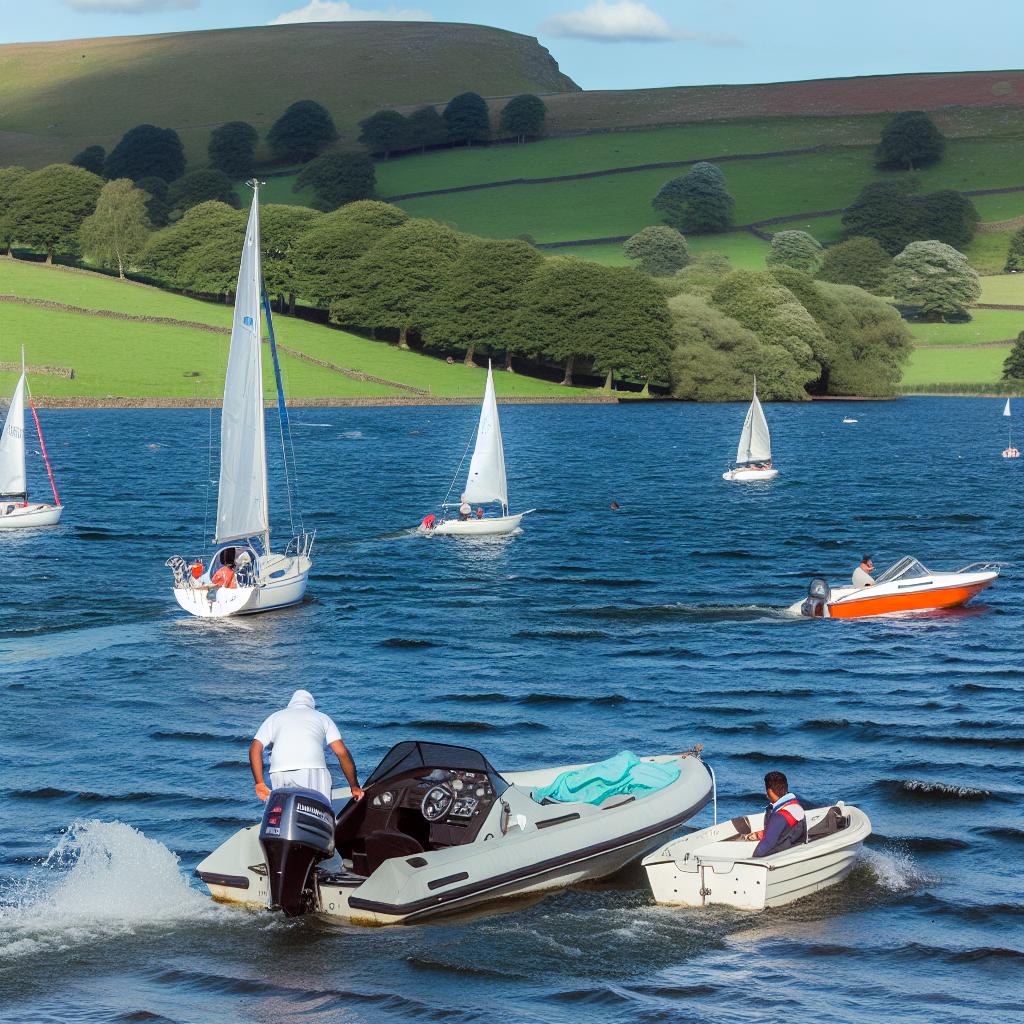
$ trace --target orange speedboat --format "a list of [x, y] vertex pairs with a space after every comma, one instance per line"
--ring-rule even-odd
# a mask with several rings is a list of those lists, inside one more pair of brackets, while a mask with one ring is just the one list
[[905, 556], [892, 565], [869, 586], [831, 589], [824, 579], [816, 578], [811, 581], [807, 598], [791, 606], [790, 611], [809, 617], [834, 618], [855, 618], [944, 609], [962, 606], [993, 583], [999, 575], [999, 567], [991, 563], [974, 563], [954, 572], [931, 572], [913, 557]]

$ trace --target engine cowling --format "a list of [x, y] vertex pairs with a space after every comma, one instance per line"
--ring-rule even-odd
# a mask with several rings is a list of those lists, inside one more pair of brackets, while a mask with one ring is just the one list
[[801, 606], [801, 615], [808, 617], [825, 617], [826, 609], [831, 596], [829, 584], [822, 578], [816, 577], [811, 580], [808, 589], [808, 594]]

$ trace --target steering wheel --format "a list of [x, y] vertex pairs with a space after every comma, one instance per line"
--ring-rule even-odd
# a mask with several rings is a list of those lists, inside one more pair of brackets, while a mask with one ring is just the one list
[[421, 813], [428, 822], [435, 822], [445, 817], [450, 810], [455, 799], [454, 790], [447, 784], [440, 784], [432, 788], [425, 794], [421, 803]]

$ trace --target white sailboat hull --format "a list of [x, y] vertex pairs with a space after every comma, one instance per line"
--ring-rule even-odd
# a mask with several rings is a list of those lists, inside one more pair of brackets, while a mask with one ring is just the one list
[[773, 468], [769, 469], [757, 469], [739, 468], [725, 472], [722, 477], [724, 480], [732, 482], [748, 482], [765, 481], [773, 479], [779, 475], [779, 471]]
[[52, 526], [59, 523], [63, 509], [62, 505], [52, 505], [33, 503], [24, 506], [18, 505], [11, 508], [9, 504], [0, 503], [0, 530], [7, 530], [33, 528]]
[[224, 618], [270, 611], [297, 604], [304, 598], [311, 564], [310, 558], [303, 556], [270, 556], [262, 568], [261, 577], [258, 584], [233, 588], [211, 588], [207, 579], [174, 587], [174, 594], [182, 609], [199, 618]]
[[429, 529], [421, 525], [418, 531], [424, 535], [467, 537], [478, 537], [507, 535], [519, 528], [521, 520], [528, 512], [518, 514], [490, 518], [459, 520], [446, 520]]

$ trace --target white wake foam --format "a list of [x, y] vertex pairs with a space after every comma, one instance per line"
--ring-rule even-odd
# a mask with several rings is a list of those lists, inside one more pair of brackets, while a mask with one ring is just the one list
[[25, 882], [2, 893], [0, 912], [0, 958], [15, 958], [46, 949], [50, 951], [118, 935], [131, 934], [140, 928], [219, 916], [223, 911], [191, 886], [182, 873], [178, 858], [171, 850], [127, 824], [116, 821], [82, 820], [74, 823], [50, 853], [37, 873]]
[[884, 852], [864, 849], [861, 855], [863, 862], [873, 873], [879, 886], [886, 891], [893, 893], [901, 893], [914, 890], [932, 881], [918, 867], [911, 856], [906, 853], [891, 851]]

